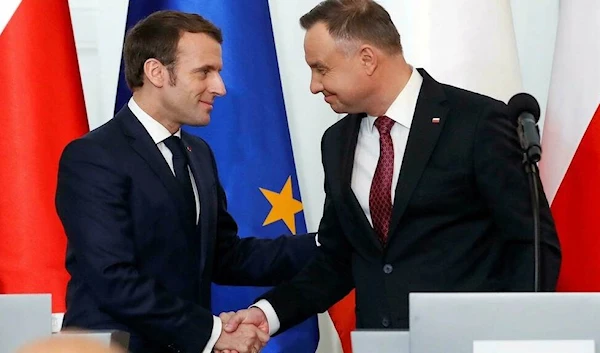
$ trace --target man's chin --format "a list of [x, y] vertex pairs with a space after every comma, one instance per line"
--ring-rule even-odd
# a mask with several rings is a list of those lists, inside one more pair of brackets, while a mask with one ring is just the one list
[[341, 107], [338, 105], [334, 104], [330, 104], [331, 109], [336, 113], [341, 114], [345, 114], [347, 113], [347, 109], [343, 108], [345, 107]]
[[210, 115], [207, 116], [195, 119], [191, 122], [186, 124], [187, 125], [195, 127], [201, 127], [209, 125], [211, 118], [210, 120]]

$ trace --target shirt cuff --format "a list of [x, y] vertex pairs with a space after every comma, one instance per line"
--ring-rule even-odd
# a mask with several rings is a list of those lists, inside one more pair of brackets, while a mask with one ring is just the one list
[[216, 316], [213, 316], [213, 326], [212, 333], [209, 340], [202, 353], [212, 353], [215, 346], [221, 334], [222, 330], [222, 322], [220, 318]]
[[279, 330], [280, 326], [280, 322], [278, 317], [274, 309], [270, 303], [266, 299], [262, 299], [251, 306], [256, 307], [263, 311], [267, 319], [269, 327], [269, 335], [271, 336]]

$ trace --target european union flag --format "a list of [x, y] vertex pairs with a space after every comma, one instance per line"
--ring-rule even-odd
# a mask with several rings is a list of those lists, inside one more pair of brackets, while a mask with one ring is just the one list
[[[221, 180], [228, 198], [229, 210], [238, 223], [240, 236], [275, 237], [283, 233], [300, 234], [306, 232], [305, 220], [302, 210], [281, 85], [272, 29], [268, 0], [130, 0], [127, 21], [127, 29], [154, 11], [169, 9], [200, 14], [222, 29], [224, 38], [223, 51], [224, 68], [222, 74], [227, 90], [227, 96], [216, 99], [209, 127], [185, 129], [190, 132], [204, 138], [214, 150]], [[272, 339], [263, 352], [303, 353], [315, 352], [318, 342], [318, 327], [316, 318], [312, 318], [294, 328]], [[228, 287], [213, 285], [213, 312], [217, 313], [245, 308], [266, 288]], [[121, 70], [117, 95], [116, 110], [120, 109], [132, 95], [127, 87]]]

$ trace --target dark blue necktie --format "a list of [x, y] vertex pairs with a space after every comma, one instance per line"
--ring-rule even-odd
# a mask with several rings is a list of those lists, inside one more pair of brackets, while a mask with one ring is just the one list
[[163, 141], [173, 155], [172, 160], [176, 179], [182, 191], [184, 198], [184, 209], [186, 213], [186, 220], [188, 220], [186, 226], [194, 228], [196, 221], [196, 205], [190, 175], [188, 169], [188, 156], [186, 152], [183, 143], [179, 137], [173, 135]]

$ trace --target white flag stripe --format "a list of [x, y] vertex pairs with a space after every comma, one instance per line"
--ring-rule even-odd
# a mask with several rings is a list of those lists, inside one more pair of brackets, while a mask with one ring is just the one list
[[600, 9], [595, 0], [570, 0], [561, 2], [557, 38], [544, 132], [543, 137], [543, 158], [540, 166], [546, 194], [550, 203], [553, 200], [582, 138], [600, 101]]
[[411, 21], [416, 33], [416, 51], [407, 52], [408, 61], [426, 69], [439, 81], [487, 95], [506, 102], [513, 95], [522, 90], [522, 84], [512, 14], [509, 0], [482, 1], [478, 0], [424, 0], [412, 5], [420, 7], [414, 12], [418, 18]]
[[0, 36], [4, 29], [14, 14], [16, 10], [22, 1], [23, 0], [0, 0]]

